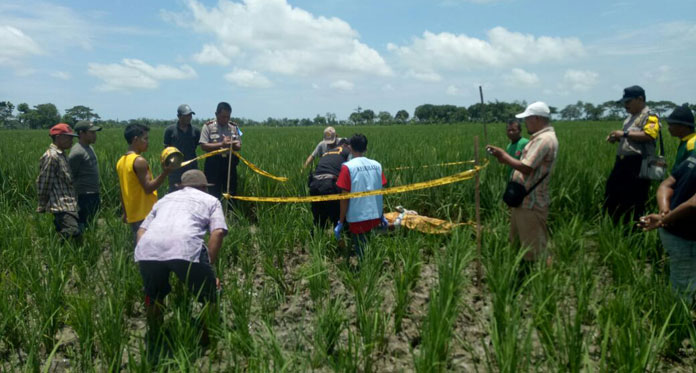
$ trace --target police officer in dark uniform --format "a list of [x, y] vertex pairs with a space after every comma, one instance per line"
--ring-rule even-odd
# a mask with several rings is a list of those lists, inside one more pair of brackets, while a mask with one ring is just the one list
[[[322, 154], [320, 158], [314, 173], [310, 174], [308, 184], [311, 196], [322, 195], [338, 194], [341, 192], [336, 185], [336, 182], [341, 169], [342, 164], [347, 161], [350, 155], [350, 149], [346, 139], [334, 139], [334, 143], [328, 145], [327, 151]], [[324, 228], [331, 223], [331, 227], [338, 222], [340, 215], [340, 201], [333, 201], [311, 202], [314, 225]]]
[[655, 155], [656, 149], [656, 140], [659, 134], [660, 128], [659, 118], [646, 105], [645, 91], [639, 86], [632, 86], [624, 89], [624, 95], [619, 101], [630, 115], [623, 123], [623, 129], [610, 132], [606, 140], [610, 143], [618, 143], [615, 165], [606, 183], [604, 208], [610, 215], [615, 223], [626, 222], [631, 219], [636, 222], [639, 217], [643, 215], [648, 197], [651, 180], [639, 177], [642, 161], [644, 157]]
[[[232, 110], [230, 104], [226, 102], [219, 102], [215, 113], [216, 119], [205, 123], [202, 127], [199, 142], [202, 150], [208, 152], [230, 147], [236, 151], [241, 150], [241, 133], [236, 123], [230, 121], [231, 112]], [[237, 166], [239, 162], [238, 158], [228, 153], [218, 155], [206, 158], [204, 166], [204, 172], [209, 183], [214, 185], [208, 188], [209, 193], [219, 199], [228, 189], [228, 167], [230, 172], [229, 183], [229, 193], [236, 196], [237, 184]]]

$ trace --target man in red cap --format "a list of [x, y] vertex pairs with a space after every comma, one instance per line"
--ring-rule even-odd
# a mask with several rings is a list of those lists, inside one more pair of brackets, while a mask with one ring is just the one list
[[39, 174], [36, 181], [37, 185], [38, 202], [37, 213], [49, 212], [53, 214], [56, 231], [65, 238], [76, 237], [81, 234], [78, 223], [78, 208], [76, 194], [73, 184], [70, 168], [65, 152], [72, 146], [73, 138], [77, 136], [67, 123], [59, 123], [51, 128], [49, 132], [52, 139], [52, 143], [40, 159]]

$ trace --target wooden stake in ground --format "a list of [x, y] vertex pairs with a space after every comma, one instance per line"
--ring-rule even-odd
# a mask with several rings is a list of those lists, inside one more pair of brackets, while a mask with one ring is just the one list
[[485, 107], [482, 90], [482, 86], [479, 86], [480, 100], [482, 106], [481, 107], [481, 120], [483, 121], [484, 139], [484, 143], [488, 145], [487, 126], [486, 121], [483, 114], [485, 109]]
[[[230, 189], [231, 167], [232, 157], [234, 156], [233, 151], [233, 145], [230, 143], [228, 155], [228, 164], [227, 181], [227, 185], [226, 192], [227, 196], [231, 196], [229, 194]], [[224, 206], [225, 215], [226, 217], [229, 207], [229, 205], [231, 198], [229, 199], [225, 199], [225, 208]]]
[[[482, 235], [480, 216], [480, 189], [479, 187], [480, 173], [476, 171], [475, 178], [475, 208], [476, 230], [477, 261], [476, 264], [476, 286], [479, 287], [481, 282], [482, 275], [481, 260], [481, 233]], [[479, 166], [478, 136], [474, 136], [474, 166]]]

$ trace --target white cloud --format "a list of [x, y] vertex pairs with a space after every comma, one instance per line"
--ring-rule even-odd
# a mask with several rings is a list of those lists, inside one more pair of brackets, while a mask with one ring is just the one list
[[0, 27], [0, 65], [6, 65], [19, 66], [19, 60], [28, 56], [43, 54], [42, 50], [34, 40], [19, 29], [12, 26], [4, 25]]
[[427, 82], [438, 82], [442, 80], [442, 76], [435, 72], [430, 70], [426, 71], [419, 71], [409, 70], [406, 74], [406, 76], [415, 78], [415, 79]]
[[455, 96], [460, 94], [461, 90], [457, 87], [453, 85], [449, 85], [446, 90], [446, 94], [451, 96]]
[[672, 73], [672, 67], [668, 65], [662, 65], [653, 70], [647, 71], [643, 75], [649, 80], [654, 81], [658, 83], [667, 83], [671, 82], [675, 80], [675, 78]]
[[68, 80], [72, 77], [71, 76], [69, 73], [61, 71], [57, 71], [50, 74], [51, 77], [62, 80]]
[[505, 76], [505, 79], [508, 84], [514, 86], [531, 86], [535, 85], [539, 82], [539, 78], [536, 73], [531, 73], [519, 68], [513, 68], [509, 74]]
[[88, 63], [88, 73], [102, 80], [104, 83], [96, 87], [100, 90], [107, 91], [137, 89], [154, 89], [158, 87], [160, 80], [174, 80], [191, 79], [197, 76], [195, 70], [187, 65], [183, 65], [178, 68], [166, 65], [161, 65], [153, 66], [137, 59], [123, 59], [120, 64], [108, 64]]
[[586, 91], [593, 87], [597, 84], [598, 80], [598, 73], [592, 71], [586, 70], [578, 70], [568, 69], [565, 73], [563, 78], [563, 82], [565, 86], [575, 91]]
[[338, 80], [331, 83], [330, 86], [331, 87], [339, 90], [348, 91], [352, 90], [354, 88], [354, 84], [351, 82], [344, 80]]
[[216, 39], [214, 45], [220, 53], [229, 59], [238, 58], [238, 63], [247, 65], [250, 69], [281, 74], [302, 76], [359, 74], [383, 76], [390, 76], [393, 72], [378, 52], [359, 41], [359, 35], [347, 22], [335, 17], [316, 16], [302, 9], [289, 5], [286, 0], [245, 0], [239, 3], [227, 0], [220, 0], [215, 7], [209, 8], [195, 0], [189, 0], [188, 5], [191, 14], [183, 14], [163, 12], [163, 17], [176, 23], [181, 27], [192, 28], [199, 33], [212, 34]]
[[266, 88], [272, 85], [269, 79], [264, 76], [256, 71], [241, 69], [237, 69], [225, 75], [225, 79], [230, 82], [242, 87], [255, 88]]
[[487, 32], [488, 41], [463, 34], [455, 34], [444, 32], [437, 34], [425, 30], [422, 37], [415, 37], [409, 45], [399, 46], [392, 43], [387, 45], [387, 49], [400, 57], [404, 64], [411, 67], [415, 72], [425, 72], [446, 70], [451, 71], [464, 71], [476, 68], [503, 67], [522, 62], [529, 64], [563, 60], [584, 55], [585, 51], [582, 42], [576, 38], [564, 38], [545, 36], [537, 36], [509, 31], [502, 27], [495, 27]]
[[201, 51], [193, 56], [193, 58], [197, 63], [203, 64], [225, 66], [229, 65], [230, 59], [224, 54], [215, 46], [210, 44], [206, 44]]
[[0, 5], [0, 25], [9, 25], [21, 30], [31, 37], [45, 49], [57, 51], [77, 47], [85, 49], [91, 49], [93, 42], [94, 28], [90, 26], [84, 17], [67, 7], [44, 2], [30, 1], [19, 1], [5, 0]]

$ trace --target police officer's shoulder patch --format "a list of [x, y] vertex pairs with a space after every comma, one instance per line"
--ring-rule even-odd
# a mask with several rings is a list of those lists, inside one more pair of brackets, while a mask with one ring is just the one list
[[216, 123], [216, 120], [214, 119], [212, 120], [208, 120], [210, 121], [205, 122], [204, 126], [206, 126], [211, 125]]
[[693, 151], [696, 147], [696, 136], [694, 136], [687, 140], [686, 146], [686, 150], [689, 151]]
[[657, 115], [650, 113], [649, 113], [648, 117], [644, 126], [643, 127], [643, 131], [654, 139], [656, 139], [658, 135], [659, 129], [660, 131], [659, 119]]

